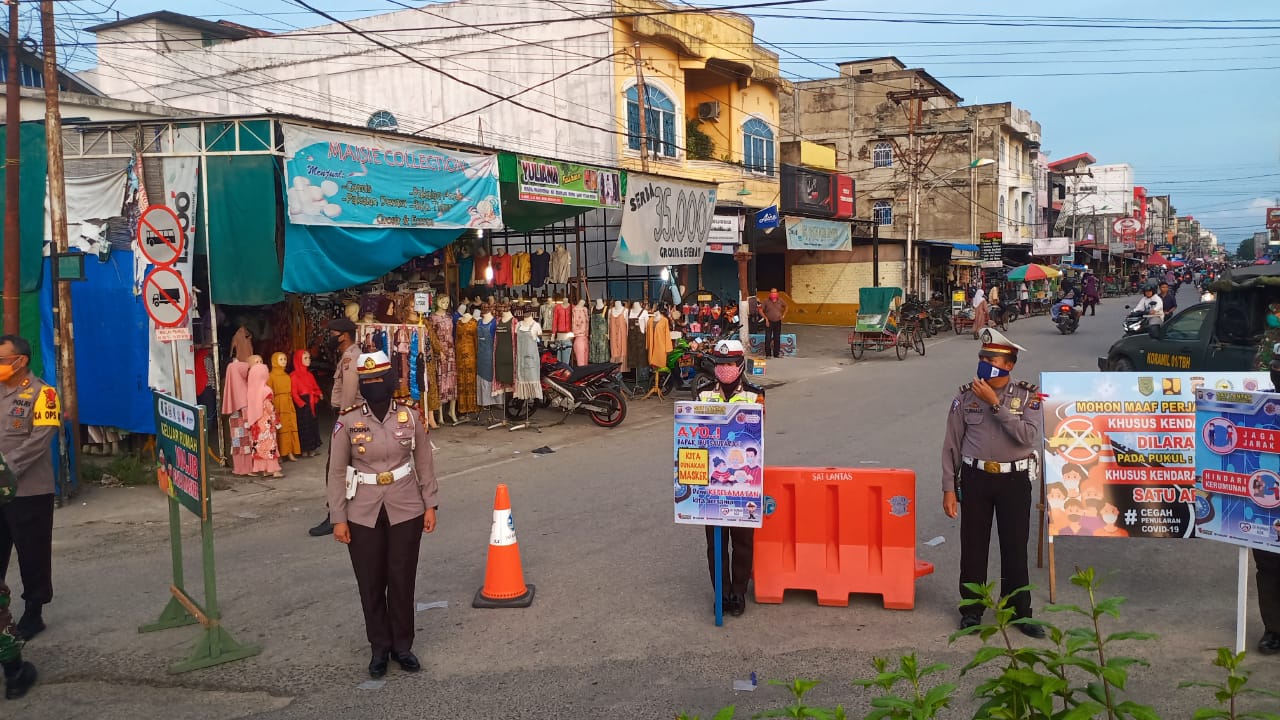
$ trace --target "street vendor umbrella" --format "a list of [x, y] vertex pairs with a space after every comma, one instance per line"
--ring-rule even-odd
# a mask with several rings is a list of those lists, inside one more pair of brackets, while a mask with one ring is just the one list
[[1185, 266], [1185, 262], [1180, 260], [1173, 260], [1170, 264], [1174, 267], [1180, 267]]
[[1007, 276], [1008, 280], [1013, 282], [1036, 281], [1059, 277], [1062, 273], [1053, 267], [1037, 264], [1029, 264], [1016, 268], [1009, 272]]
[[1166, 266], [1170, 265], [1170, 261], [1158, 252], [1154, 252], [1146, 259], [1146, 264], [1152, 266]]

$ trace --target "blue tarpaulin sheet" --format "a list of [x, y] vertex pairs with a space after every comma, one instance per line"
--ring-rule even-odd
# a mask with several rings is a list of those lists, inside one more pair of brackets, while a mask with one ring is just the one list
[[314, 226], [289, 223], [285, 221], [285, 255], [282, 286], [285, 292], [311, 294], [341, 290], [372, 281], [414, 258], [432, 253], [450, 244], [467, 230], [450, 229], [446, 230], [387, 228], [353, 228]]

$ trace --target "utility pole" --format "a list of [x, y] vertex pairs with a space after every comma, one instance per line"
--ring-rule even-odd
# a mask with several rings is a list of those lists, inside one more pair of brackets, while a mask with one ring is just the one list
[[[46, 135], [48, 162], [49, 215], [54, 253], [67, 253], [69, 249], [66, 203], [62, 133], [59, 103], [59, 88], [53, 0], [41, 0], [40, 8], [43, 61], [43, 77], [46, 101]], [[62, 399], [63, 422], [70, 428], [70, 441], [62, 444], [69, 457], [80, 449], [72, 304], [70, 286], [67, 282], [54, 281], [55, 301], [53, 307], [55, 334], [59, 363], [58, 384]]]
[[19, 46], [19, 13], [18, 0], [8, 0], [9, 21], [7, 42], [5, 179], [6, 183], [3, 256], [4, 264], [3, 297], [4, 333], [16, 335], [20, 333], [21, 252], [20, 223], [20, 168], [21, 96]]
[[918, 76], [912, 80], [912, 89], [907, 91], [893, 91], [886, 93], [887, 99], [902, 107], [907, 117], [907, 151], [903, 153], [898, 143], [894, 140], [895, 150], [900, 157], [904, 157], [908, 172], [908, 214], [905, 269], [905, 290], [909, 293], [914, 292], [917, 285], [914, 258], [915, 252], [914, 245], [918, 235], [920, 200], [920, 186], [922, 173], [941, 144], [941, 138], [935, 138], [928, 148], [922, 147], [917, 131], [923, 122], [923, 100], [943, 95], [937, 88], [920, 88], [920, 81]]
[[640, 50], [640, 42], [636, 41], [633, 45], [636, 74], [636, 86], [638, 102], [640, 141], [640, 154], [642, 170], [645, 174], [649, 171], [648, 162], [648, 152], [649, 154], [647, 127], [647, 93], [642, 70], [642, 64]]

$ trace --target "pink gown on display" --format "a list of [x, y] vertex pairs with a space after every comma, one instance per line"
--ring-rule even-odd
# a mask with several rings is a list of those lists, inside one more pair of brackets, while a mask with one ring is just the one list
[[233, 358], [227, 367], [222, 409], [222, 413], [228, 416], [230, 436], [230, 453], [233, 475], [247, 475], [253, 472], [252, 454], [253, 450], [246, 418], [247, 400], [248, 402], [247, 383], [249, 364]]
[[248, 426], [252, 452], [252, 473], [276, 473], [281, 471], [277, 439], [278, 420], [273, 400], [274, 394], [268, 384], [269, 370], [263, 363], [250, 367], [247, 380], [247, 398], [246, 421]]
[[586, 365], [588, 361], [589, 323], [589, 310], [585, 307], [575, 306], [572, 310], [572, 317], [571, 324], [574, 335], [573, 342], [573, 351], [575, 364], [579, 366]]

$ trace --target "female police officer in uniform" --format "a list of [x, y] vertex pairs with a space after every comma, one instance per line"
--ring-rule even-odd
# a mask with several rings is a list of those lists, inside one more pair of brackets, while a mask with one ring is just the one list
[[[986, 582], [992, 518], [996, 518], [1000, 552], [1001, 596], [1005, 596], [1028, 584], [1027, 548], [1030, 523], [1033, 454], [1041, 442], [1043, 418], [1038, 387], [1024, 382], [1012, 382], [1011, 374], [1021, 348], [995, 329], [984, 329], [978, 372], [973, 382], [962, 387], [952, 403], [947, 422], [942, 453], [943, 509], [948, 518], [961, 517], [961, 548], [960, 591], [963, 598], [975, 597], [964, 584]], [[1008, 600], [1019, 618], [1031, 617], [1030, 595], [1024, 590]], [[983, 607], [969, 604], [961, 608], [961, 630], [979, 624]], [[1040, 625], [1018, 624], [1017, 628], [1030, 637], [1041, 638], [1046, 634]]]
[[376, 679], [385, 675], [389, 658], [394, 659], [407, 673], [420, 671], [420, 663], [413, 653], [415, 586], [421, 535], [435, 531], [437, 491], [431, 447], [417, 407], [409, 401], [392, 399], [395, 383], [386, 353], [378, 352], [361, 355], [356, 362], [362, 401], [341, 411], [331, 443], [328, 482], [328, 498], [334, 538], [348, 547], [357, 582], [372, 654], [368, 673]]

